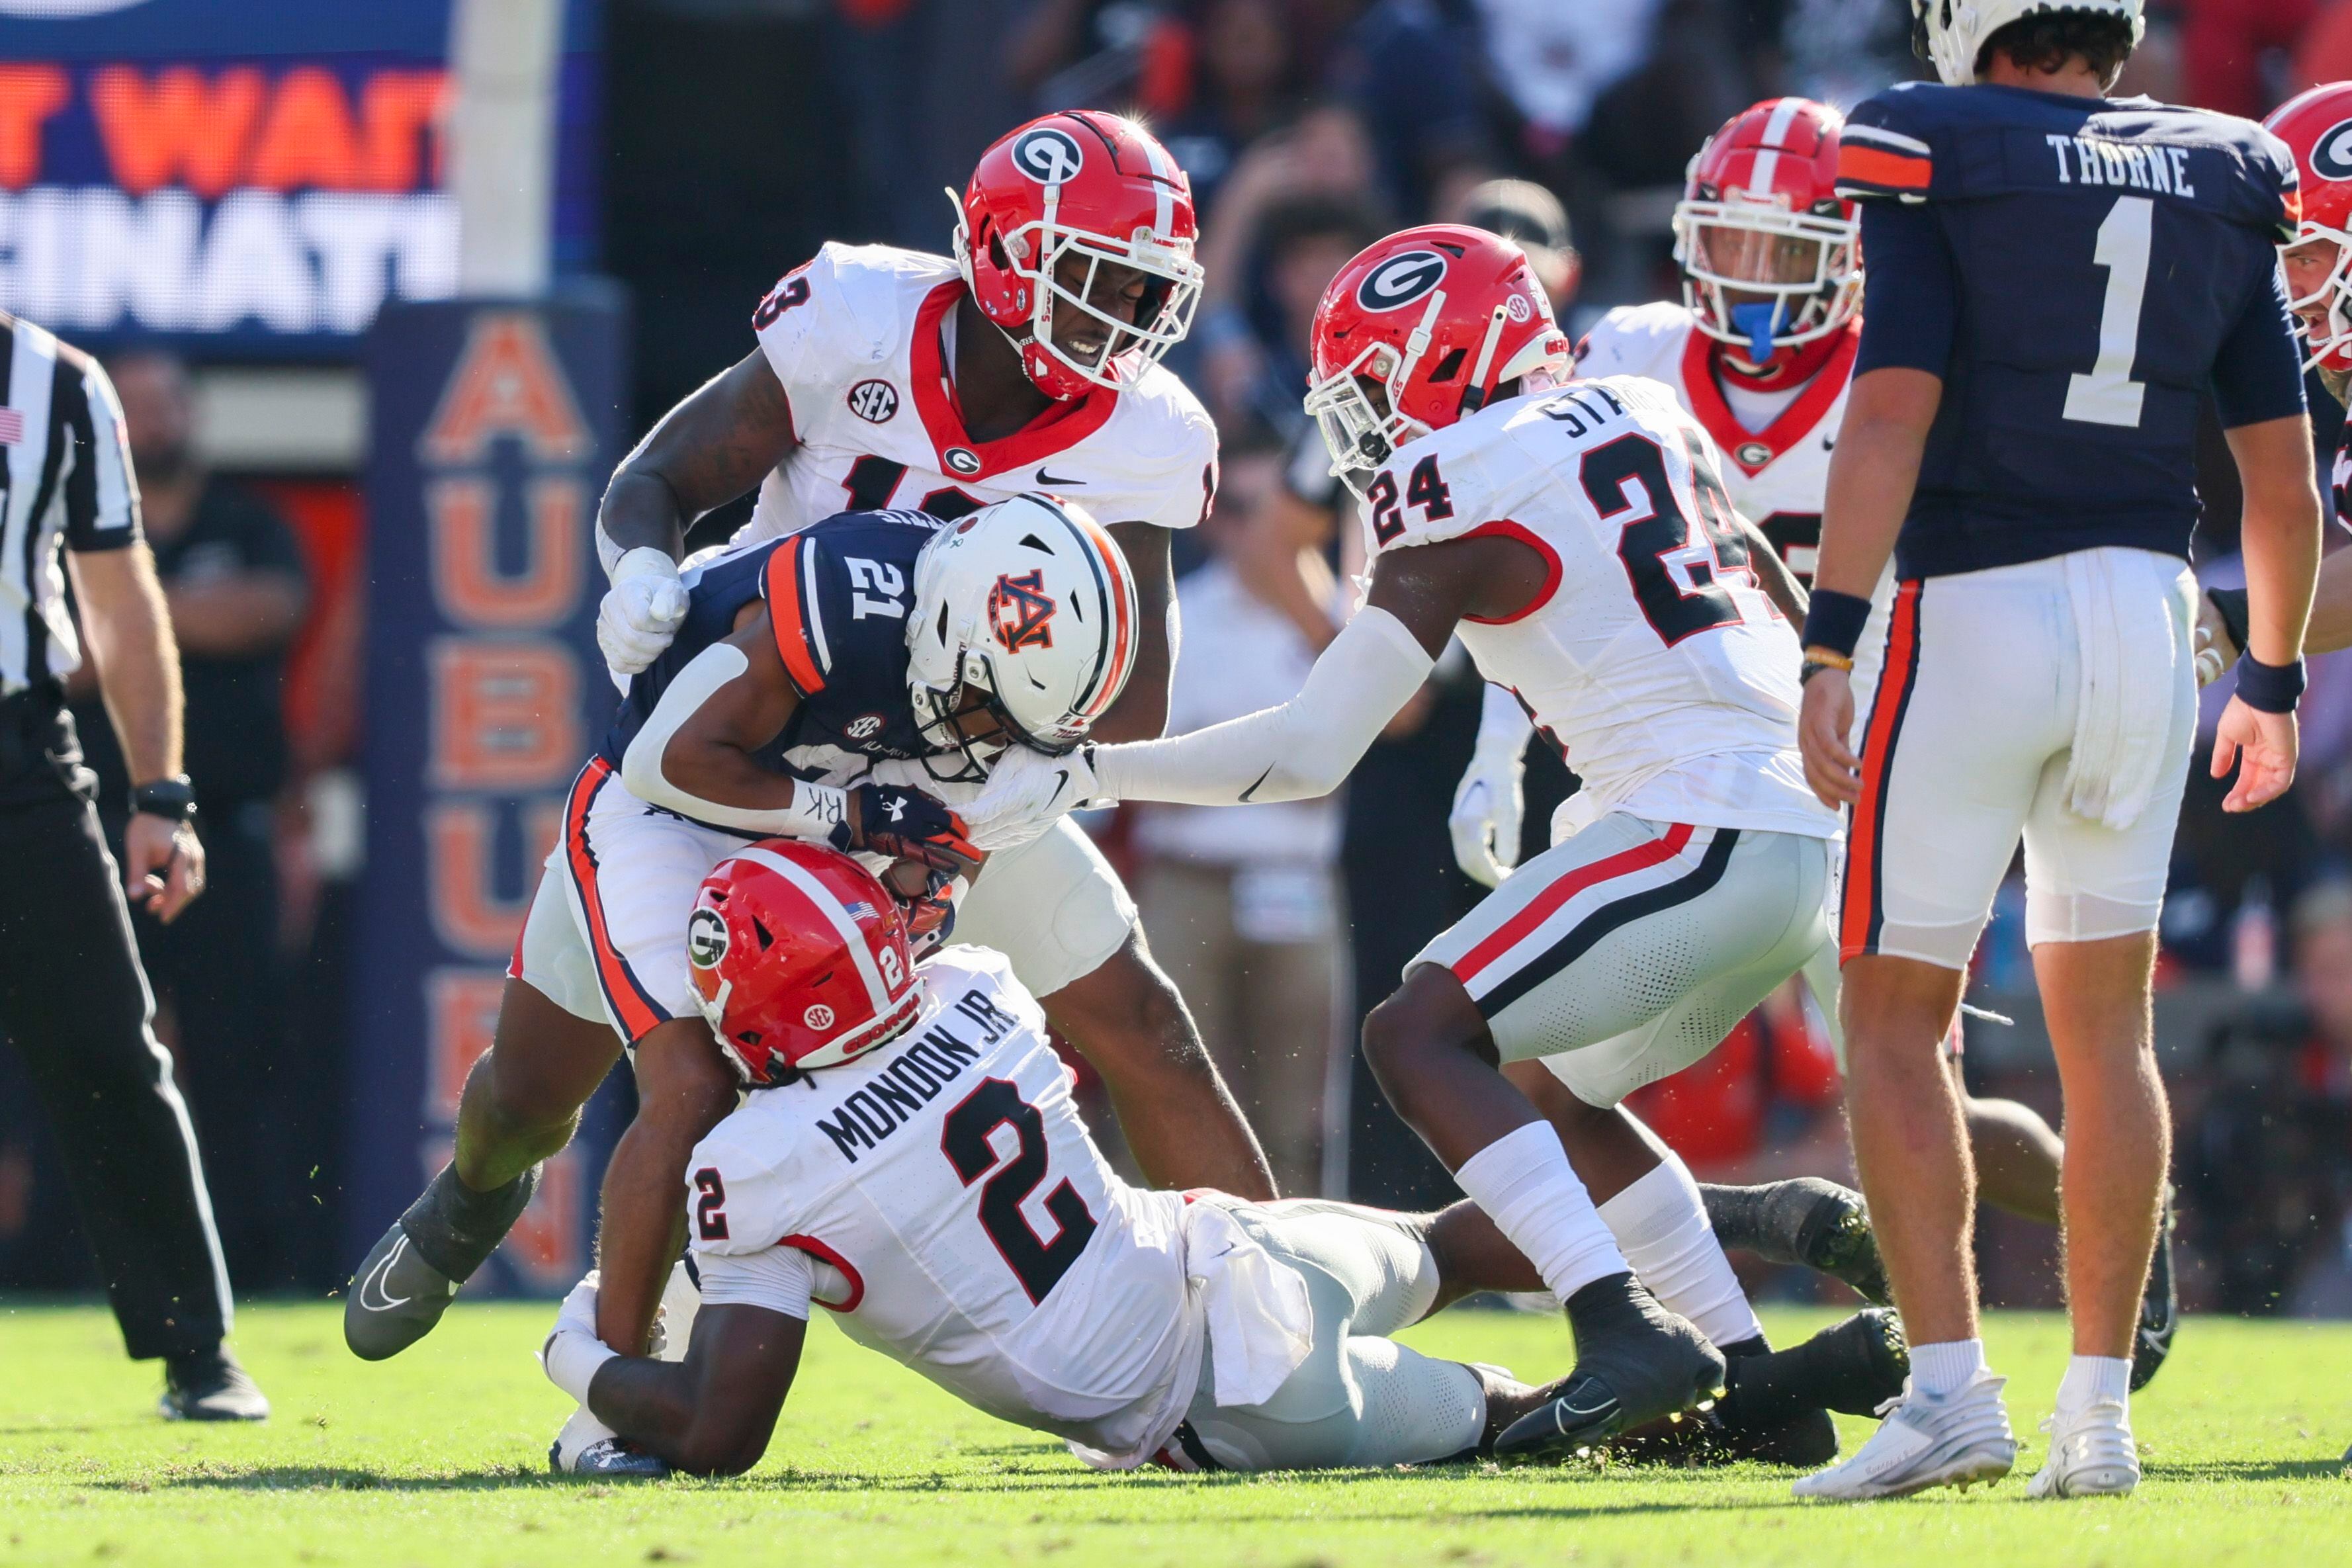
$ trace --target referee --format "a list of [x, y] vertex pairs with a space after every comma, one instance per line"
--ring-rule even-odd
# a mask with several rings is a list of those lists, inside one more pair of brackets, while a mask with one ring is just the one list
[[[175, 1419], [262, 1420], [269, 1405], [224, 1342], [233, 1309], [194, 1133], [166, 1053], [151, 1032], [152, 1002], [130, 925], [126, 897], [169, 922], [203, 889], [203, 854], [192, 826], [193, 793], [181, 769], [181, 699], [177, 649], [140, 521], [121, 411], [98, 363], [35, 325], [0, 315], [0, 1028], [23, 1057], [55, 1131], [80, 1218], [98, 1258], [131, 1357], [165, 1361], [162, 1414]], [[134, 785], [121, 876], [104, 845], [61, 683], [83, 656], [60, 565], [61, 544], [72, 569], [80, 622]]]

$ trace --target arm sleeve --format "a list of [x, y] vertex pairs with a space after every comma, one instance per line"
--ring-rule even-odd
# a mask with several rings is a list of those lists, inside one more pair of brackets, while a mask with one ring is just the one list
[[669, 742], [685, 721], [721, 688], [743, 674], [750, 665], [740, 650], [724, 641], [708, 647], [674, 677], [623, 756], [623, 786], [641, 801], [710, 826], [824, 842], [846, 818], [846, 794], [842, 789], [794, 779], [792, 804], [788, 808], [756, 808], [733, 805], [701, 798], [667, 778], [663, 759]]
[[1862, 243], [1867, 258], [1863, 332], [1854, 374], [1886, 367], [1913, 368], [1942, 376], [1948, 368], [1957, 329], [1959, 279], [1937, 214], [1929, 206], [1874, 200], [1862, 204]]
[[744, 1305], [759, 1307], [805, 1321], [810, 1317], [814, 1282], [814, 1265], [808, 1255], [795, 1247], [781, 1244], [755, 1253], [735, 1254], [698, 1251], [695, 1255], [702, 1305]]
[[1395, 616], [1370, 606], [1356, 616], [1318, 658], [1298, 694], [1284, 705], [1175, 738], [1100, 747], [1093, 759], [1097, 782], [1107, 796], [1211, 805], [1317, 798], [1343, 783], [1379, 732], [1421, 686], [1435, 662]]
[[2278, 268], [2264, 264], [2249, 289], [2246, 305], [2216, 352], [2210, 381], [2223, 427], [2230, 428], [2304, 414], [2305, 407], [2300, 354]]
[[115, 393], [102, 368], [89, 363], [61, 413], [59, 437], [72, 443], [73, 460], [63, 489], [66, 511], [65, 545], [79, 553], [121, 549], [142, 541], [139, 499], [129, 455], [123, 417]]

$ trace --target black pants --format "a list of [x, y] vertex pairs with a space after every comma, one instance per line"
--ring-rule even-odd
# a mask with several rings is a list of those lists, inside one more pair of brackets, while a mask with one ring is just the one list
[[131, 1357], [144, 1359], [206, 1351], [224, 1337], [230, 1311], [227, 1282], [189, 1121], [173, 1078], [170, 1058], [151, 1033], [149, 997], [115, 864], [83, 788], [69, 721], [53, 711], [27, 716], [17, 699], [0, 704], [0, 1026], [21, 1058], [52, 1127], [75, 1204]]

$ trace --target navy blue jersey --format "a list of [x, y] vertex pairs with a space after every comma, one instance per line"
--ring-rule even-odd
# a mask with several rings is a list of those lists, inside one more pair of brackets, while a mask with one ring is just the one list
[[2141, 100], [2095, 100], [2002, 87], [1905, 84], [1862, 103], [1842, 136], [1838, 188], [1862, 203], [1866, 293], [1857, 375], [1888, 365], [1927, 370], [1943, 377], [1943, 395], [1895, 557], [1906, 578], [1972, 571], [2112, 544], [2186, 555], [2199, 508], [2193, 468], [2200, 404], [2210, 394], [2230, 428], [2302, 412], [2300, 363], [2273, 248], [2292, 233], [2297, 209], [2294, 158], [2277, 139], [2246, 120]]
[[908, 692], [907, 617], [912, 602], [915, 557], [938, 527], [938, 520], [914, 511], [843, 513], [799, 532], [716, 556], [680, 574], [688, 594], [688, 614], [669, 648], [632, 681], [600, 751], [615, 767], [677, 674], [713, 643], [731, 636], [739, 614], [754, 600], [765, 600], [780, 655], [801, 701], [785, 729], [756, 755], [762, 765], [807, 776], [819, 770], [793, 764], [818, 748], [877, 758], [913, 758], [932, 753], [918, 731]]

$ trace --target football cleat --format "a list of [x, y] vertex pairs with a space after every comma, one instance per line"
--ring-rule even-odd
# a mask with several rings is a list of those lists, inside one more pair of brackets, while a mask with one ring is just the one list
[[2029, 1484], [2028, 1497], [2048, 1499], [2128, 1495], [2136, 1487], [2142, 1474], [2125, 1405], [2116, 1401], [2095, 1401], [2080, 1411], [2055, 1413], [2042, 1423], [2041, 1429], [2052, 1436], [2044, 1464]]
[[166, 1360], [166, 1387], [159, 1402], [159, 1414], [168, 1420], [215, 1421], [263, 1421], [270, 1415], [270, 1402], [225, 1344], [200, 1355]]
[[1822, 1178], [1801, 1177], [1754, 1186], [1726, 1186], [1702, 1183], [1701, 1193], [1711, 1228], [1725, 1248], [1749, 1251], [1769, 1263], [1801, 1265], [1842, 1280], [1875, 1306], [1891, 1305], [1892, 1295], [1861, 1193]]
[[1572, 1458], [1624, 1432], [1683, 1413], [1722, 1394], [1725, 1360], [1693, 1325], [1664, 1308], [1629, 1273], [1615, 1275], [1580, 1288], [1568, 1301], [1567, 1311], [1578, 1349], [1578, 1361], [1569, 1376], [1553, 1385], [1545, 1403], [1516, 1421], [1496, 1440], [1495, 1457], [1511, 1464]]
[[342, 1319], [346, 1342], [352, 1353], [366, 1361], [382, 1361], [400, 1352], [430, 1332], [457, 1294], [459, 1284], [425, 1261], [402, 1223], [394, 1223], [373, 1247], [352, 1279]]
[[1798, 1498], [1855, 1501], [1909, 1495], [1936, 1487], [1998, 1480], [2013, 1468], [2017, 1445], [2000, 1396], [2005, 1379], [1982, 1372], [1965, 1387], [1939, 1399], [1913, 1385], [1881, 1408], [1887, 1418], [1854, 1455], [1839, 1465], [1798, 1479], [1792, 1489]]
[[2172, 1187], [2167, 1184], [2157, 1238], [2134, 1341], [2129, 1388], [2136, 1393], [2151, 1382], [2169, 1354], [2179, 1321], [2179, 1303], [2174, 1272], [2173, 1242], [2175, 1221]]
[[580, 1406], [561, 1430], [549, 1449], [549, 1464], [551, 1473], [611, 1479], [667, 1479], [672, 1471], [667, 1462], [621, 1437], [583, 1406]]

